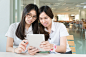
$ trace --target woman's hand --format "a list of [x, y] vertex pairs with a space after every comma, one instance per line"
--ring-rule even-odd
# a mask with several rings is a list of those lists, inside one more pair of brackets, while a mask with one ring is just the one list
[[28, 47], [28, 52], [30, 55], [34, 55], [38, 52], [40, 51], [36, 48], [31, 46]]
[[53, 44], [51, 44], [47, 41], [45, 41], [40, 44], [40, 48], [44, 49], [46, 51], [51, 51], [49, 50], [53, 48]]
[[26, 49], [26, 45], [27, 47], [28, 41], [27, 40], [23, 40], [19, 45], [18, 48], [15, 49], [14, 52], [19, 53], [24, 52]]

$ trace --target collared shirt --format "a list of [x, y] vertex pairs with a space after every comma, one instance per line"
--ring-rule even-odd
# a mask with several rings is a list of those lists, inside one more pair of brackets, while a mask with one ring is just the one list
[[[63, 23], [53, 22], [52, 20], [51, 33], [50, 32], [49, 37], [48, 41], [52, 44], [54, 44], [60, 46], [60, 38], [64, 36], [68, 36], [69, 35], [64, 24]], [[66, 52], [71, 51], [71, 49], [69, 47], [68, 41], [67, 44]], [[48, 33], [48, 31], [45, 27], [45, 31], [47, 31]]]
[[[17, 28], [19, 24], [19, 23], [20, 22], [11, 24], [6, 34], [5, 35], [6, 37], [10, 37], [14, 39], [14, 46], [18, 46], [19, 44], [22, 40], [21, 39], [17, 37], [15, 33]], [[32, 27], [32, 25], [31, 25], [28, 30], [28, 32], [25, 28], [25, 35], [29, 34], [33, 34]], [[26, 39], [26, 38], [25, 37], [25, 39]]]

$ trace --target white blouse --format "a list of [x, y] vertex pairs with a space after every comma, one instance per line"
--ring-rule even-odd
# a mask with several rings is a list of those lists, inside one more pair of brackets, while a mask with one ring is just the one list
[[[5, 33], [6, 38], [7, 36], [13, 38], [14, 40], [14, 46], [18, 46], [19, 44], [22, 40], [17, 37], [15, 33], [19, 23], [20, 22], [11, 24], [6, 34]], [[33, 34], [32, 27], [32, 25], [31, 25], [28, 30], [28, 32], [25, 28], [25, 35], [29, 34]], [[25, 39], [26, 39], [26, 38], [25, 37]]]
[[[69, 35], [64, 24], [62, 23], [54, 22], [52, 21], [51, 33], [48, 35], [50, 36], [48, 40], [51, 44], [54, 44], [59, 46], [60, 44], [60, 38], [64, 36], [68, 36]], [[71, 49], [69, 47], [68, 41], [67, 44], [66, 52], [71, 51]], [[45, 27], [45, 31], [47, 31], [48, 33], [48, 31]], [[50, 41], [50, 39], [51, 39], [51, 40]]]

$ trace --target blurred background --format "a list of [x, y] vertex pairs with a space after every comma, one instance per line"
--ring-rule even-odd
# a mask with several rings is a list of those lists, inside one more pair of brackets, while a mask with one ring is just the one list
[[[26, 5], [31, 3], [35, 4], [39, 7], [46, 5], [50, 7], [52, 9], [54, 16], [53, 21], [58, 22], [64, 23], [64, 24], [66, 27], [69, 34], [72, 35], [74, 40], [70, 40], [70, 39], [67, 41], [75, 41], [71, 44], [74, 44], [72, 47], [74, 47], [73, 49], [74, 51], [75, 49], [74, 54], [86, 54], [86, 29], [85, 31], [86, 27], [86, 0], [0, 0], [0, 52], [5, 52], [6, 50], [6, 46], [7, 38], [5, 37], [5, 33], [6, 33], [10, 25], [11, 24], [16, 22], [20, 22], [21, 18], [22, 12]], [[70, 36], [69, 38], [71, 38]], [[71, 47], [71, 45], [69, 46]]]

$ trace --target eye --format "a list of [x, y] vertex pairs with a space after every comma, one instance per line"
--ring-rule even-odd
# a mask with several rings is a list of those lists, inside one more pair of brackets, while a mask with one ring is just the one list
[[31, 14], [27, 14], [27, 16], [31, 16]]
[[38, 18], [41, 20], [42, 20], [42, 18]]
[[31, 14], [26, 14], [29, 15]]
[[36, 18], [36, 16], [33, 16], [33, 18]]
[[46, 16], [45, 19], [48, 19]]

